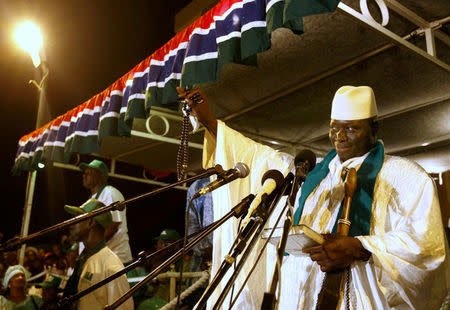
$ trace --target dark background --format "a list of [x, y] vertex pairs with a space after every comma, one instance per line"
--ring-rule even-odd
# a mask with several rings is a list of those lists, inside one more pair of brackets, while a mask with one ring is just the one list
[[[103, 90], [164, 44], [174, 36], [174, 15], [190, 2], [186, 0], [118, 1], [37, 1], [8, 0], [0, 2], [0, 75], [3, 100], [0, 102], [1, 120], [0, 124], [1, 144], [0, 174], [1, 178], [0, 232], [4, 234], [3, 242], [19, 233], [23, 212], [27, 175], [12, 176], [11, 172], [19, 138], [35, 129], [38, 100], [38, 90], [27, 82], [35, 77], [36, 71], [29, 56], [16, 45], [12, 37], [16, 25], [25, 20], [31, 20], [39, 26], [44, 37], [44, 47], [50, 72], [47, 88], [47, 100], [52, 118], [65, 113]], [[38, 172], [29, 232], [32, 233], [69, 218], [62, 209], [64, 204], [80, 205], [90, 194], [81, 186], [81, 172], [46, 167]], [[134, 253], [152, 247], [154, 237], [165, 227], [175, 228], [181, 233], [184, 228], [185, 191], [171, 190], [162, 194], [134, 203], [127, 208], [130, 243]], [[115, 186], [128, 198], [141, 194], [155, 188], [150, 185], [111, 178], [110, 183]], [[54, 234], [40, 241], [52, 242], [59, 238], [59, 234]], [[174, 176], [170, 176], [161, 181], [174, 182]], [[89, 161], [91, 157], [83, 155], [82, 159]], [[124, 167], [130, 171], [137, 167]]]

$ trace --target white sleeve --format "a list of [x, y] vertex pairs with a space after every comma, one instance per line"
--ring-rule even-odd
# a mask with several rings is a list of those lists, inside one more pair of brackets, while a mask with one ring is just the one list
[[[115, 188], [111, 186], [106, 186], [99, 197], [99, 200], [105, 204], [107, 206], [117, 201], [123, 201], [124, 199], [123, 195]], [[115, 210], [116, 211], [111, 211], [112, 217], [113, 222], [123, 222], [123, 218], [125, 211], [121, 211]]]
[[[247, 164], [250, 169], [249, 177], [235, 180], [227, 185], [219, 188], [212, 192], [214, 211], [214, 221], [220, 219], [245, 197], [250, 193], [257, 194], [261, 186], [261, 177], [267, 170], [276, 169], [285, 175], [291, 170], [292, 156], [277, 151], [267, 146], [259, 144], [227, 126], [222, 122], [218, 120], [218, 130], [216, 139], [207, 132], [205, 134], [205, 140], [203, 158], [204, 167], [210, 167], [216, 164], [222, 165], [223, 169], [232, 169], [239, 161]], [[214, 274], [235, 239], [239, 220], [234, 218], [225, 223], [214, 232], [213, 263], [212, 274]], [[249, 290], [244, 290], [240, 298], [242, 304], [238, 301], [235, 307], [239, 308], [247, 304], [248, 299], [252, 300], [254, 305], [260, 305], [260, 301], [255, 299], [260, 297], [253, 296], [248, 292], [255, 291], [264, 291], [266, 287], [266, 266], [260, 263], [248, 283]], [[240, 287], [243, 282], [243, 277], [248, 274], [251, 263], [249, 259], [236, 282], [236, 287]], [[226, 282], [222, 281], [220, 288], [216, 289], [214, 295], [209, 299], [217, 301], [218, 295]]]
[[[446, 257], [448, 250], [447, 242], [445, 238], [438, 199], [435, 187], [431, 178], [416, 176], [408, 179], [400, 177], [397, 183], [404, 184], [405, 188], [382, 185], [382, 177], [378, 189], [386, 192], [381, 196], [390, 201], [385, 208], [381, 198], [373, 209], [372, 216], [375, 220], [370, 236], [362, 236], [358, 237], [364, 247], [372, 253], [374, 265], [380, 271], [377, 282], [391, 306], [405, 301], [410, 307], [417, 309], [432, 309], [432, 303], [439, 303], [439, 297], [445, 296], [449, 288], [449, 266]], [[396, 170], [397, 175], [401, 175], [402, 171]]]

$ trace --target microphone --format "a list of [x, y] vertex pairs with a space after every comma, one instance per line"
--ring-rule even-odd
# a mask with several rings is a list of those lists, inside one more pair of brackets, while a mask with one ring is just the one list
[[220, 174], [225, 172], [220, 164], [216, 164], [215, 166], [207, 169], [202, 172], [208, 174], [204, 177], [209, 176], [210, 176], [214, 174]]
[[218, 175], [218, 179], [212, 182], [203, 188], [198, 191], [193, 195], [192, 199], [195, 199], [224, 185], [238, 178], [245, 178], [249, 173], [249, 169], [247, 165], [240, 162], [236, 164], [235, 168], [226, 171]]
[[263, 175], [261, 183], [263, 184], [259, 192], [255, 197], [250, 206], [246, 217], [243, 222], [243, 225], [247, 225], [250, 219], [254, 212], [260, 204], [263, 198], [264, 198], [271, 194], [274, 190], [282, 185], [284, 181], [284, 177], [282, 173], [277, 170], [273, 169], [269, 170]]
[[315, 167], [316, 161], [316, 157], [314, 153], [310, 150], [301, 150], [297, 155], [294, 160], [295, 168], [295, 177], [292, 186], [290, 194], [288, 200], [290, 205], [294, 207], [296, 196], [300, 186], [304, 181], [308, 173]]

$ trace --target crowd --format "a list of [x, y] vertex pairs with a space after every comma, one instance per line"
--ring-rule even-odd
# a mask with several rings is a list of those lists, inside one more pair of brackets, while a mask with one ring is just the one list
[[[122, 210], [103, 213], [70, 226], [69, 236], [63, 235], [60, 241], [50, 245], [30, 246], [26, 248], [22, 266], [19, 263], [17, 251], [7, 251], [0, 254], [0, 279], [4, 287], [0, 298], [0, 310], [54, 309], [58, 301], [65, 300], [120, 271], [133, 262], [129, 242], [126, 215], [126, 207]], [[151, 261], [129, 270], [127, 274], [120, 276], [77, 300], [70, 302], [70, 309], [100, 309], [115, 302], [134, 285], [180, 248], [180, 241], [176, 247], [169, 247], [182, 236], [173, 229], [164, 229], [154, 240], [157, 254]], [[123, 201], [124, 197], [117, 189], [107, 183], [109, 169], [101, 160], [94, 160], [88, 164], [83, 162], [79, 167], [83, 172], [82, 182], [84, 187], [90, 191], [90, 198], [80, 206], [64, 206], [65, 211], [73, 216], [89, 213], [110, 204]], [[194, 284], [195, 278], [183, 279], [175, 293], [173, 282], [166, 274], [154, 279], [135, 292], [132, 299], [126, 301], [117, 309], [158, 309], [169, 303], [174, 296]], [[211, 239], [186, 253], [182, 260], [176, 262], [162, 272], [195, 272], [207, 269], [202, 258], [211, 256]], [[212, 206], [205, 204], [210, 197], [206, 196], [190, 208], [186, 204], [188, 233], [195, 232], [212, 221]], [[207, 281], [203, 280], [202, 284], [181, 302], [181, 309], [192, 309], [205, 287]], [[190, 190], [188, 200], [194, 190]]]
[[55, 301], [58, 293], [72, 271], [78, 252], [76, 247], [67, 247], [66, 241], [67, 236], [64, 236], [61, 244], [57, 243], [49, 245], [30, 246], [26, 247], [24, 256], [23, 265], [19, 265], [18, 256], [18, 251], [4, 251], [0, 257], [0, 279], [3, 287], [2, 290], [3, 295], [0, 299], [0, 309], [15, 309], [20, 307], [20, 309], [46, 309], [48, 305]]
[[[4, 251], [0, 257], [0, 282], [4, 286], [0, 298], [0, 310], [25, 309], [48, 309], [62, 298], [67, 281], [74, 271], [75, 262], [79, 256], [77, 244], [71, 246], [66, 243], [68, 237], [64, 236], [61, 244], [30, 246], [26, 247], [23, 265], [19, 265], [18, 258], [18, 251]], [[159, 309], [170, 301], [170, 280], [166, 277], [159, 277], [154, 279], [134, 294], [133, 299], [134, 308], [139, 310], [154, 309]], [[169, 256], [173, 249], [169, 249], [146, 264], [131, 270], [126, 274], [131, 288]], [[156, 251], [163, 249], [182, 237], [175, 229], [164, 229], [159, 236], [154, 238]], [[190, 251], [184, 256], [183, 267], [183, 272], [200, 271], [201, 267], [195, 257], [194, 252]], [[196, 291], [192, 296], [188, 296], [182, 303], [182, 309], [191, 309], [200, 296], [203, 289]], [[162, 272], [180, 271], [181, 261], [179, 261]], [[193, 284], [194, 280], [183, 280], [182, 290]]]

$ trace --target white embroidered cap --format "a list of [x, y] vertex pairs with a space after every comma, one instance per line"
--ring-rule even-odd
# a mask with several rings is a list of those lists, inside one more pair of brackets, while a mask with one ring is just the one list
[[340, 120], [358, 120], [371, 118], [377, 115], [377, 108], [374, 93], [371, 87], [365, 86], [342, 86], [337, 91], [332, 102], [331, 119]]

